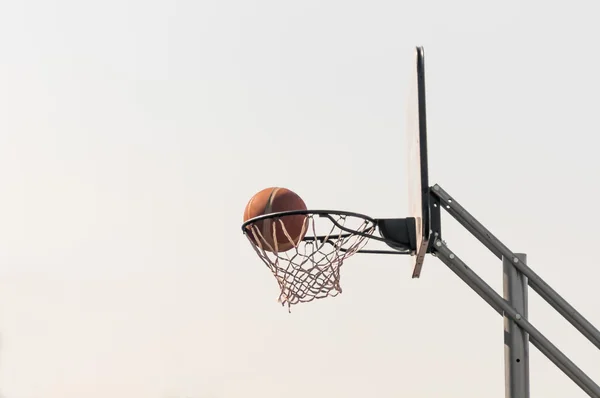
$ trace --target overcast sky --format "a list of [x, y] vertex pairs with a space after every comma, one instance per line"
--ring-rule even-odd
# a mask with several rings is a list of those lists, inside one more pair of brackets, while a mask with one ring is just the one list
[[[426, 49], [431, 183], [438, 182], [514, 251], [527, 253], [530, 266], [596, 325], [600, 325], [599, 261], [594, 250], [598, 241], [600, 179], [598, 102], [600, 59], [596, 2], [509, 1], [249, 1], [108, 0], [101, 2], [66, 0], [20, 0], [0, 4], [0, 391], [8, 398], [213, 398], [504, 397], [503, 320], [439, 261], [428, 256], [420, 280], [411, 279], [411, 259], [405, 257], [356, 255], [343, 264], [341, 296], [294, 307], [291, 315], [277, 303], [277, 283], [240, 232], [243, 209], [253, 193], [270, 186], [285, 186], [301, 195], [309, 207], [356, 211], [375, 217], [407, 216], [404, 114], [415, 45]], [[600, 353], [536, 295], [530, 291], [530, 320], [600, 383]], [[502, 264], [448, 217], [444, 217], [444, 237], [452, 249], [495, 288], [502, 288]], [[532, 346], [531, 351], [531, 393], [536, 398], [585, 397], [583, 392]]]

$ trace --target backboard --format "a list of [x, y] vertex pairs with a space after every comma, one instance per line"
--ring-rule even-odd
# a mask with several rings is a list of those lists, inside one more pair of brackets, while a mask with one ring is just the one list
[[413, 255], [415, 260], [412, 278], [419, 278], [429, 243], [429, 238], [431, 227], [427, 148], [425, 73], [424, 51], [423, 47], [417, 47], [413, 63], [406, 114], [406, 129], [408, 158], [408, 189], [409, 217], [415, 217], [416, 233], [416, 249]]

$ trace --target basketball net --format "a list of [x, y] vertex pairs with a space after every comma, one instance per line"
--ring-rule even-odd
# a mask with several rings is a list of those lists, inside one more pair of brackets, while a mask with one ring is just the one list
[[[363, 247], [376, 228], [372, 222], [360, 219], [358, 225], [346, 226], [348, 220], [354, 218], [344, 215], [332, 214], [320, 215], [308, 214], [305, 219], [303, 227], [304, 231], [312, 232], [312, 236], [305, 236], [303, 240], [296, 244], [286, 229], [285, 224], [281, 218], [274, 217], [271, 230], [273, 236], [265, 239], [264, 232], [255, 224], [248, 225], [246, 235], [258, 255], [269, 268], [277, 280], [280, 290], [278, 301], [291, 312], [291, 305], [323, 298], [336, 296], [343, 291], [340, 285], [340, 269], [345, 259], [351, 256]], [[275, 233], [278, 228], [281, 240], [281, 229], [287, 240], [295, 246], [291, 250], [280, 252], [268, 242], [274, 242], [276, 247], [278, 240]]]

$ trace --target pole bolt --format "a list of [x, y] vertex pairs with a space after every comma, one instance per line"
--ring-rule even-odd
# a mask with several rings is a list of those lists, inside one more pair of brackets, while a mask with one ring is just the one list
[[454, 259], [455, 257], [455, 255], [454, 254], [450, 254], [449, 257], [450, 259]]
[[518, 263], [519, 261], [520, 260], [516, 257], [514, 257], [513, 260], [514, 263]]
[[441, 247], [442, 246], [442, 242], [439, 240], [437, 241], [436, 242], [436, 246]]
[[517, 319], [515, 320], [520, 320], [521, 319], [521, 315], [520, 314], [516, 314], [515, 318]]

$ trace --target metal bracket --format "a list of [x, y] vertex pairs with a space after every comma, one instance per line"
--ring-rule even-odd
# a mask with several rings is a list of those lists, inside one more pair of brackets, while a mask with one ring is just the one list
[[412, 252], [416, 249], [416, 226], [415, 219], [411, 217], [412, 218], [388, 219], [378, 219], [376, 220], [379, 233], [383, 239], [384, 238], [387, 245], [396, 250], [404, 251], [408, 250]]

